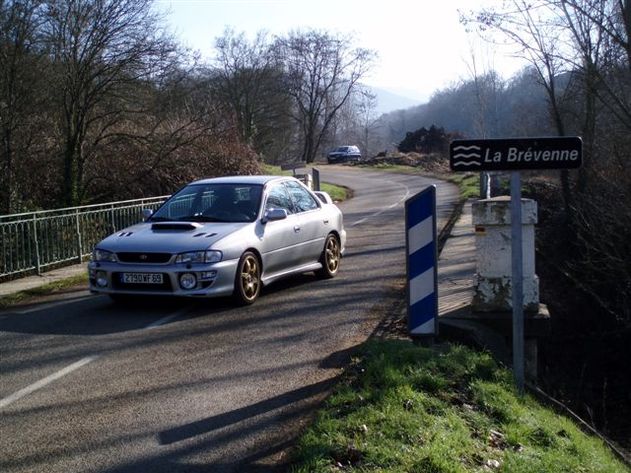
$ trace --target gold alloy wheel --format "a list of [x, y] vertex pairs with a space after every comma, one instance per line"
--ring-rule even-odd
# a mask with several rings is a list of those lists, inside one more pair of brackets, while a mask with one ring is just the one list
[[339, 267], [340, 261], [340, 247], [336, 237], [331, 234], [327, 239], [325, 250], [325, 263], [327, 267], [329, 273], [332, 275], [336, 273]]
[[245, 255], [241, 265], [241, 272], [240, 276], [241, 286], [241, 291], [245, 300], [248, 302], [254, 301], [258, 296], [260, 285], [260, 273], [258, 260], [255, 255], [249, 253]]

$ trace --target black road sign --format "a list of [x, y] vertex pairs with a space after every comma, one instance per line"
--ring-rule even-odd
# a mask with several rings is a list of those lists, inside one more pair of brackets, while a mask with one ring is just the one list
[[582, 163], [582, 141], [580, 137], [541, 137], [534, 138], [471, 140], [453, 140], [450, 145], [450, 166], [453, 171], [491, 171], [496, 170], [511, 171], [515, 170], [570, 169], [579, 168]]

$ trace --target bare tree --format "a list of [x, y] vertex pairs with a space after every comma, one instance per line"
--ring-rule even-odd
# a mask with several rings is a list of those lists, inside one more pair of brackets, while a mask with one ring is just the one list
[[[335, 114], [330, 123], [326, 133], [321, 142], [321, 146], [327, 150], [343, 144], [353, 144], [358, 145], [360, 140], [360, 133], [358, 121], [357, 96], [362, 88], [360, 87], [352, 93], [350, 98], [341, 106]], [[327, 107], [332, 106], [327, 101]]]
[[[463, 17], [463, 23], [473, 22], [478, 24], [483, 35], [489, 32], [498, 33], [510, 42], [520, 56], [528, 60], [536, 72], [540, 83], [546, 89], [550, 117], [558, 135], [565, 136], [567, 132], [563, 109], [569, 99], [567, 87], [559, 87], [559, 79], [563, 74], [571, 71], [571, 63], [560, 49], [567, 41], [567, 31], [558, 27], [553, 7], [547, 0], [510, 0], [504, 10], [488, 9], [478, 12], [471, 17]], [[571, 205], [572, 197], [570, 181], [567, 169], [560, 172], [567, 218], [571, 218]], [[495, 41], [493, 35], [486, 35], [488, 40]]]
[[223, 36], [216, 39], [215, 46], [217, 54], [211, 74], [211, 87], [215, 92], [215, 96], [229, 107], [235, 119], [242, 141], [251, 146], [264, 155], [268, 152], [278, 151], [278, 138], [284, 134], [288, 124], [286, 120], [289, 104], [289, 98], [282, 87], [282, 68], [277, 62], [277, 56], [272, 54], [270, 40], [265, 32], [259, 32], [250, 43], [243, 33], [237, 34], [232, 29], [226, 29]]
[[36, 110], [42, 84], [42, 76], [41, 54], [36, 50], [38, 41], [38, 11], [41, 1], [27, 1], [0, 0], [0, 184], [0, 210], [9, 213], [17, 210], [19, 203], [18, 195], [19, 170], [26, 168], [27, 153], [32, 146], [38, 130], [36, 115], [42, 111]]
[[477, 104], [477, 108], [474, 123], [476, 135], [481, 138], [496, 137], [499, 129], [499, 109], [498, 111], [499, 97], [502, 92], [504, 85], [502, 80], [494, 69], [489, 66], [480, 66], [480, 60], [473, 47], [470, 47], [471, 61], [467, 65], [471, 79], [475, 92], [475, 99]]
[[[475, 50], [471, 46], [471, 61], [467, 64], [475, 92], [475, 96], [477, 104], [474, 124], [476, 132], [476, 136], [482, 139], [496, 136], [498, 119], [497, 107], [498, 101], [498, 85], [500, 82], [497, 73], [491, 70], [486, 72], [479, 71], [478, 59]], [[480, 198], [490, 198], [492, 195], [492, 173], [482, 171], [480, 174]]]
[[576, 68], [584, 73], [586, 85], [602, 102], [626, 127], [631, 128], [631, 103], [629, 99], [629, 81], [628, 74], [631, 70], [631, 5], [628, 1], [614, 0], [550, 0], [551, 4], [559, 11], [563, 26], [571, 33], [574, 47], [577, 52]]
[[373, 51], [361, 48], [353, 48], [350, 37], [311, 30], [306, 32], [294, 31], [285, 38], [279, 38], [276, 44], [277, 51], [285, 69], [287, 91], [294, 101], [295, 110], [293, 116], [300, 129], [300, 135], [303, 143], [301, 157], [307, 163], [313, 162], [332, 121], [342, 106], [347, 102], [358, 83], [367, 73], [375, 56]]
[[368, 157], [375, 154], [374, 145], [376, 141], [374, 135], [380, 127], [379, 117], [376, 112], [377, 102], [377, 96], [369, 90], [365, 88], [361, 88], [358, 93], [357, 106], [357, 120], [360, 131], [362, 152], [364, 156]]
[[66, 204], [78, 204], [84, 197], [86, 164], [98, 154], [100, 148], [116, 137], [114, 127], [130, 114], [138, 113], [142, 107], [136, 96], [139, 82], [155, 80], [169, 64], [174, 49], [164, 32], [160, 18], [151, 8], [151, 0], [50, 0], [46, 3], [45, 18], [45, 32], [53, 66], [53, 83], [59, 99], [57, 122], [63, 166], [63, 191]]

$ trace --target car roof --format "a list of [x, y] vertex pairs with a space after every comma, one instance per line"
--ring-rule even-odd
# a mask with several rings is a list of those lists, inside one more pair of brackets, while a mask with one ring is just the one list
[[291, 177], [287, 176], [259, 175], [247, 175], [243, 176], [229, 176], [203, 179], [191, 182], [190, 184], [237, 184], [264, 185], [274, 180], [291, 179]]

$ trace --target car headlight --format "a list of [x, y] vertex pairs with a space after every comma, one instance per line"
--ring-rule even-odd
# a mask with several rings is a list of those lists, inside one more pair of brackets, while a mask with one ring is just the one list
[[115, 253], [105, 250], [95, 248], [92, 253], [92, 260], [98, 262], [117, 262], [117, 259]]
[[176, 259], [176, 263], [215, 263], [221, 261], [222, 257], [222, 253], [220, 251], [212, 250], [207, 250], [203, 251], [198, 251], [182, 253], [178, 255]]

